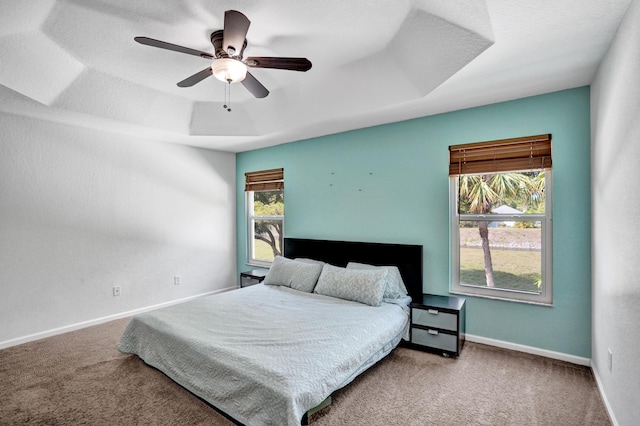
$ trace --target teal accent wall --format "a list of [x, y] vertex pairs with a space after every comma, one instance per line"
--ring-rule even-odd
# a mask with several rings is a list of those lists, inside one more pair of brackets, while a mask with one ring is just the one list
[[244, 172], [281, 167], [285, 169], [285, 236], [292, 237], [414, 244], [424, 246], [424, 292], [448, 295], [450, 272], [448, 147], [452, 145], [548, 133], [552, 133], [554, 239], [553, 244], [554, 306], [548, 307], [467, 296], [467, 333], [478, 336], [590, 358], [591, 344], [590, 179], [590, 94], [588, 86], [528, 98], [320, 137], [237, 154], [236, 159], [237, 185], [237, 243], [239, 271], [247, 269], [247, 223], [245, 213]]

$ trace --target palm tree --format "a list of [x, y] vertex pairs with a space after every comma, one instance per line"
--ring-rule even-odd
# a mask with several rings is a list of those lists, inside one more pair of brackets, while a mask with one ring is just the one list
[[[460, 175], [459, 180], [459, 213], [474, 214], [480, 215], [488, 214], [499, 204], [511, 202], [525, 207], [521, 210], [526, 211], [530, 202], [538, 203], [540, 191], [536, 189], [537, 176], [540, 174], [544, 175], [544, 172], [536, 172], [532, 173], [504, 173], [477, 175]], [[493, 268], [490, 249], [488, 221], [478, 221], [478, 226], [484, 257], [484, 267], [487, 287], [494, 287]]]

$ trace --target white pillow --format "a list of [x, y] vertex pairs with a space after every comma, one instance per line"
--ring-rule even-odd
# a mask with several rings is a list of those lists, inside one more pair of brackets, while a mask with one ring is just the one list
[[306, 263], [317, 264], [318, 264], [322, 266], [327, 262], [325, 262], [318, 260], [307, 258], [295, 258], [294, 260]]
[[383, 296], [385, 285], [385, 277], [388, 272], [382, 269], [374, 270], [366, 270], [348, 269], [334, 266], [326, 263], [323, 268], [314, 291], [314, 293], [320, 294], [357, 302], [373, 306], [380, 306]]
[[293, 289], [310, 293], [313, 291], [322, 270], [322, 265], [307, 263], [290, 259], [280, 256], [276, 256], [263, 282], [265, 285], [277, 285], [289, 287]]
[[381, 269], [386, 269], [388, 272], [386, 279], [386, 284], [383, 298], [396, 299], [406, 296], [408, 293], [397, 266], [379, 266], [364, 264], [353, 262], [349, 262], [347, 266], [348, 269], [358, 269], [362, 270]]

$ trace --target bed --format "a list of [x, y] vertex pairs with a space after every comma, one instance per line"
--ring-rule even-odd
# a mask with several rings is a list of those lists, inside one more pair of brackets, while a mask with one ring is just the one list
[[[406, 337], [409, 325], [408, 298], [383, 299], [379, 306], [304, 290], [295, 287], [305, 280], [298, 275], [289, 286], [261, 284], [209, 296], [135, 316], [127, 327], [118, 344], [118, 349], [125, 353], [134, 354], [235, 421], [246, 425], [300, 425], [309, 410], [320, 405], [336, 390], [345, 386], [361, 373], [384, 357]], [[325, 277], [317, 281], [316, 291], [321, 284], [326, 288], [328, 272], [346, 273], [348, 263], [397, 267], [409, 295], [414, 298], [422, 292], [422, 246], [331, 241], [287, 238], [285, 242], [284, 257], [277, 260], [304, 270], [299, 262], [320, 266]], [[276, 261], [266, 279], [277, 280], [276, 272], [284, 270]], [[369, 268], [363, 274], [368, 277], [381, 276], [379, 270]]]

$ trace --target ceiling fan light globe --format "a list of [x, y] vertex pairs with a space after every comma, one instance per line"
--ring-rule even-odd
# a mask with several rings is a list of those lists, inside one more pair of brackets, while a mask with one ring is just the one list
[[237, 60], [229, 58], [221, 58], [213, 61], [211, 67], [213, 75], [218, 79], [224, 82], [228, 82], [235, 83], [243, 81], [245, 79], [247, 72], [247, 66], [243, 63]]

